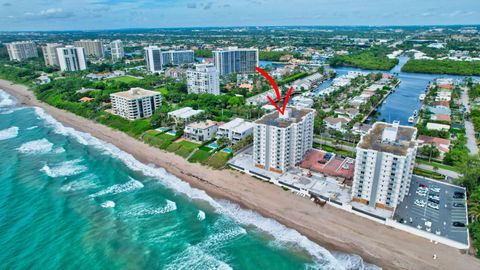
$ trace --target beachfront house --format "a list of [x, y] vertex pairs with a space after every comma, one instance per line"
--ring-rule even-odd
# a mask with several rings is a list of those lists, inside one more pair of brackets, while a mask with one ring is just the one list
[[219, 126], [217, 131], [216, 138], [228, 138], [231, 142], [236, 143], [249, 135], [253, 133], [254, 124], [252, 122], [248, 122], [240, 118], [236, 118], [229, 122]]
[[214, 121], [209, 120], [205, 120], [207, 121], [194, 122], [187, 125], [186, 126], [184, 130], [184, 134], [185, 138], [199, 142], [205, 142], [213, 139], [218, 129], [219, 123]]

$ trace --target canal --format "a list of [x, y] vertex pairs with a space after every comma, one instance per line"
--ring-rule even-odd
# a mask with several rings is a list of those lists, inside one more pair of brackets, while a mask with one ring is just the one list
[[[408, 123], [408, 119], [412, 114], [414, 110], [419, 110], [422, 104], [419, 98], [420, 94], [424, 93], [428, 84], [436, 78], [447, 78], [462, 79], [467, 76], [461, 76], [438, 74], [409, 73], [401, 72], [402, 66], [407, 62], [409, 58], [405, 56], [399, 57], [399, 63], [388, 72], [383, 71], [367, 70], [357, 68], [343, 67], [333, 68], [337, 71], [337, 76], [345, 75], [350, 71], [375, 72], [380, 72], [392, 74], [396, 76], [400, 79], [401, 83], [385, 100], [377, 109], [376, 120], [390, 122], [397, 120], [403, 125], [413, 125]], [[313, 91], [319, 93], [320, 92], [328, 87], [332, 84], [332, 80], [327, 80]]]

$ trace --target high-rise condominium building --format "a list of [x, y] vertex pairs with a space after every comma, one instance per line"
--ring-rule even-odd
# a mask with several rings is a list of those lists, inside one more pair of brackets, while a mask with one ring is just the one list
[[151, 72], [158, 72], [167, 66], [179, 65], [193, 63], [194, 61], [194, 54], [193, 50], [169, 51], [161, 51], [160, 47], [154, 46], [144, 47], [145, 53], [145, 58], [147, 69]]
[[50, 66], [59, 66], [59, 62], [58, 58], [57, 49], [63, 47], [63, 45], [58, 43], [47, 43], [46, 46], [42, 46], [42, 51], [45, 63], [45, 65]]
[[110, 43], [111, 52], [111, 56], [113, 61], [118, 61], [124, 58], [124, 51], [123, 42], [120, 40], [115, 40]]
[[85, 70], [87, 67], [84, 48], [68, 45], [68, 46], [57, 48], [57, 54], [60, 67], [61, 71], [74, 71]]
[[395, 207], [400, 203], [408, 192], [414, 167], [417, 148], [416, 137], [417, 129], [409, 126], [400, 126], [398, 121], [391, 124], [380, 122], [376, 122], [366, 135], [363, 136], [357, 146], [354, 178], [352, 188], [352, 200], [373, 207], [394, 211]]
[[288, 107], [283, 115], [276, 111], [266, 115], [254, 122], [255, 125], [253, 134], [254, 136], [253, 161], [255, 166], [264, 169], [279, 173], [283, 173], [301, 161], [305, 153], [312, 148], [313, 142], [313, 133], [315, 110], [311, 109], [300, 109]]
[[5, 44], [5, 45], [7, 49], [10, 60], [13, 61], [13, 60], [20, 61], [30, 58], [38, 57], [38, 54], [36, 46], [34, 42], [30, 41], [21, 41], [19, 42], [14, 42]]
[[256, 71], [255, 68], [258, 64], [258, 49], [252, 48], [247, 48], [227, 47], [229, 48], [220, 49], [213, 51], [214, 61], [215, 65], [221, 76], [228, 75], [232, 73], [253, 73]]
[[103, 42], [99, 40], [80, 40], [74, 42], [75, 47], [82, 47], [85, 49], [85, 53], [87, 58], [104, 58], [104, 51]]
[[220, 89], [219, 76], [218, 72], [214, 66], [210, 64], [199, 64], [195, 66], [195, 69], [189, 69], [187, 72], [187, 79], [188, 93], [195, 93], [199, 94], [206, 93], [217, 95], [221, 94], [220, 93]]
[[147, 90], [140, 88], [131, 88], [130, 90], [116, 93], [110, 94], [113, 113], [129, 120], [133, 120], [151, 116], [160, 105], [161, 101], [161, 96], [159, 92]]

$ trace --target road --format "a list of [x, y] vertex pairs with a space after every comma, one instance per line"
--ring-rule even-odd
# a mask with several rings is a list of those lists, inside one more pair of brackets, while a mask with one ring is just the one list
[[[467, 138], [467, 147], [472, 155], [478, 154], [479, 152], [479, 148], [478, 148], [475, 136], [475, 132], [473, 124], [470, 120], [465, 120], [465, 127]], [[468, 88], [464, 87], [462, 89], [462, 97], [461, 95], [462, 104], [465, 106], [466, 110], [465, 112], [469, 114], [471, 110], [469, 103], [468, 94]]]

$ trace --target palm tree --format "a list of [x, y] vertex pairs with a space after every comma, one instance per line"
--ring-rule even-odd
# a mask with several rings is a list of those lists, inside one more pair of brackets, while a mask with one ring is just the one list
[[480, 219], [480, 186], [476, 191], [472, 193], [468, 201], [468, 211], [470, 219], [474, 221], [479, 221]]

